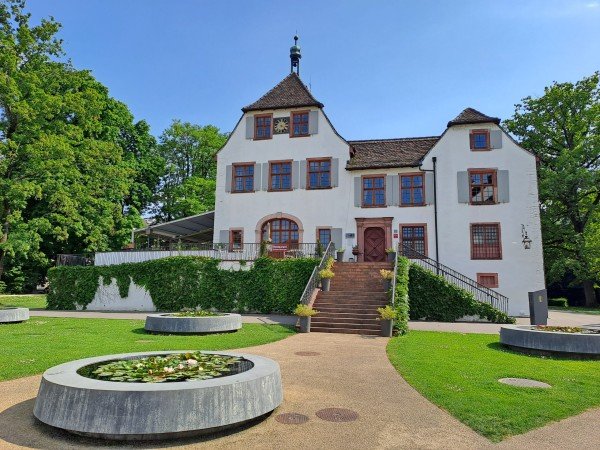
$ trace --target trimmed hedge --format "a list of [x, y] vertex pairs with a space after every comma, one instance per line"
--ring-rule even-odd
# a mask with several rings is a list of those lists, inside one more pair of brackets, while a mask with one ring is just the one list
[[561, 298], [563, 297], [559, 298], [549, 298], [548, 301], [548, 306], [556, 307], [560, 307], [564, 308], [568, 307], [568, 302], [567, 298]]
[[410, 314], [412, 320], [424, 320], [452, 322], [465, 316], [477, 315], [495, 323], [516, 323], [513, 318], [487, 304], [479, 302], [474, 298], [472, 294], [449, 283], [442, 277], [415, 264], [410, 264], [409, 277]]
[[409, 307], [409, 269], [410, 263], [407, 258], [399, 256], [397, 264], [395, 299], [394, 303], [397, 315], [397, 317], [394, 323], [394, 330], [400, 335], [406, 334], [408, 331]]
[[219, 260], [201, 257], [171, 257], [149, 261], [108, 266], [63, 266], [50, 269], [48, 273], [50, 288], [47, 298], [48, 309], [63, 310], [75, 309], [77, 305], [85, 307], [93, 300], [101, 279], [108, 286], [115, 278], [121, 297], [126, 297], [132, 281], [148, 291], [158, 311], [175, 311], [188, 308], [214, 309], [225, 312], [291, 313], [298, 303], [307, 282], [318, 261], [310, 258], [276, 260], [268, 258], [258, 258], [250, 269], [237, 271], [219, 269]]

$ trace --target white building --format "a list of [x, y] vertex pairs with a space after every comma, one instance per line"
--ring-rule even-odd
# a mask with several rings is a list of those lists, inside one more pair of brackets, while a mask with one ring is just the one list
[[[277, 250], [292, 249], [296, 243], [332, 242], [345, 249], [345, 260], [384, 261], [386, 248], [404, 244], [507, 296], [510, 315], [528, 315], [528, 292], [544, 289], [544, 277], [535, 157], [516, 143], [500, 126], [500, 121], [468, 107], [449, 123], [440, 136], [376, 140], [348, 141], [338, 134], [323, 110], [323, 104], [315, 99], [296, 73], [292, 72], [258, 100], [242, 109], [243, 114], [225, 145], [218, 153], [216, 202], [214, 221], [214, 243], [227, 243], [232, 250], [246, 243], [258, 243], [269, 238]], [[358, 247], [358, 255], [353, 255], [353, 246]]]

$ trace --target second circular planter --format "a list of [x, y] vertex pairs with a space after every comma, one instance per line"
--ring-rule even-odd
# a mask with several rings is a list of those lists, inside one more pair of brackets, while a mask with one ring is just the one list
[[147, 316], [145, 324], [145, 330], [150, 332], [163, 333], [214, 333], [236, 331], [242, 327], [241, 315], [229, 313], [221, 314], [213, 316], [197, 317], [179, 317], [169, 312], [164, 314], [152, 314]]

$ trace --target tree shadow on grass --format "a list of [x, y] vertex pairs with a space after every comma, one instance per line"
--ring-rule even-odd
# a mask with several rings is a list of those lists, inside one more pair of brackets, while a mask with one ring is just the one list
[[15, 404], [0, 413], [0, 447], [2, 441], [16, 445], [29, 448], [53, 450], [63, 450], [67, 448], [97, 448], [101, 447], [134, 448], [164, 448], [211, 441], [215, 439], [242, 432], [249, 428], [260, 424], [268, 419], [272, 413], [264, 415], [233, 429], [220, 431], [205, 435], [176, 438], [167, 440], [129, 441], [111, 441], [75, 435], [64, 430], [52, 427], [41, 422], [34, 417], [33, 412], [35, 398]]

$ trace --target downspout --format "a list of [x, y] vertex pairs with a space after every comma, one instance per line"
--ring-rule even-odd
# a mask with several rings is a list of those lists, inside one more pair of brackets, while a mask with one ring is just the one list
[[[423, 169], [421, 164], [419, 166], [419, 170], [425, 172], [433, 172], [434, 190], [434, 225], [435, 243], [436, 267], [439, 262], [438, 225], [438, 219], [437, 196], [437, 157], [432, 157], [433, 166], [433, 170], [427, 169]], [[439, 273], [439, 266], [438, 271]]]

